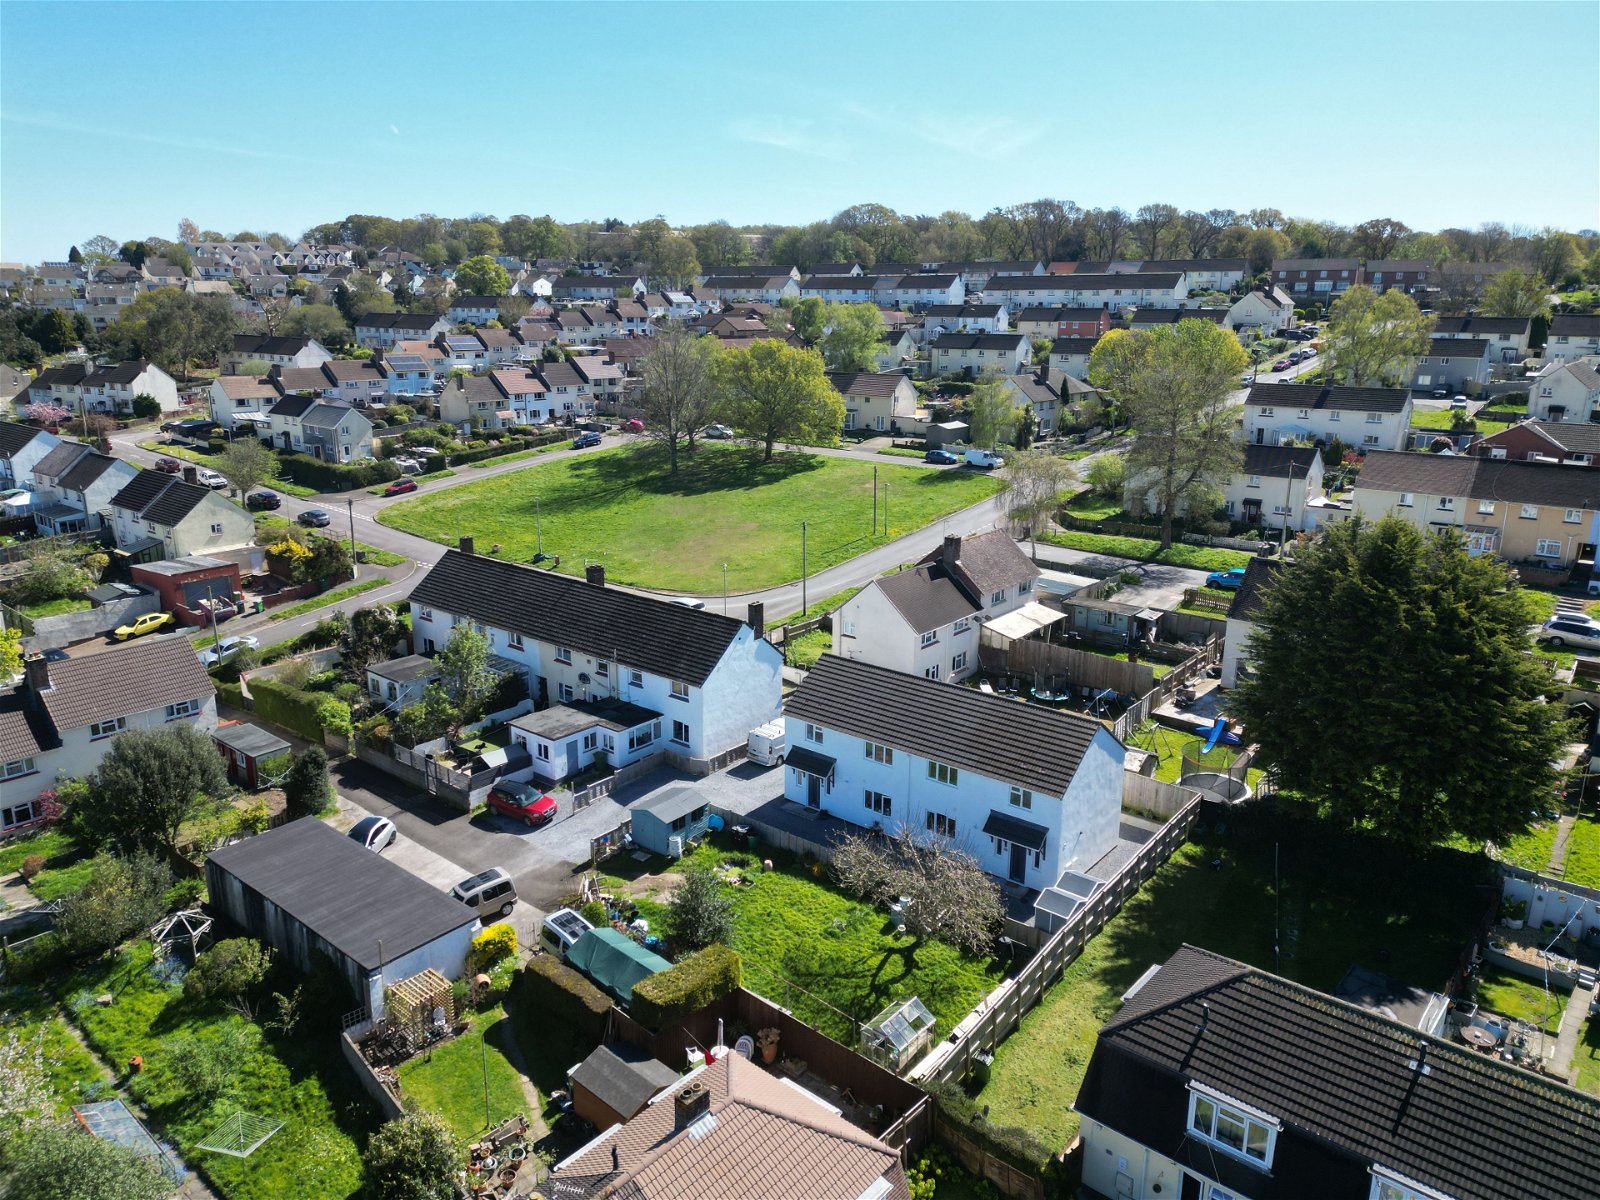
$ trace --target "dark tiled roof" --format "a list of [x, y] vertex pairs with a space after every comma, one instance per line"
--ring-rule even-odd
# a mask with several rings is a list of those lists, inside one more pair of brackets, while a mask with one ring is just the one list
[[11, 761], [36, 756], [48, 745], [59, 743], [59, 739], [49, 736], [49, 731], [35, 728], [23, 691], [19, 689], [0, 696], [0, 762]]
[[1227, 614], [1228, 618], [1248, 621], [1252, 619], [1263, 603], [1269, 586], [1283, 565], [1281, 561], [1254, 557], [1247, 563], [1244, 580], [1232, 599]]
[[1474, 456], [1427, 454], [1393, 451], [1369, 451], [1357, 480], [1357, 492], [1393, 491], [1433, 496], [1463, 496], [1468, 498], [1589, 510], [1600, 509], [1600, 474], [1584, 466], [1490, 459]]
[[210, 489], [174, 479], [168, 487], [140, 514], [144, 520], [168, 527], [177, 525], [213, 493]]
[[1227, 317], [1227, 310], [1212, 308], [1171, 309], [1149, 308], [1137, 308], [1130, 318], [1130, 325], [1157, 324], [1175, 324], [1184, 319], [1203, 319], [1219, 324]]
[[1314, 447], [1295, 447], [1246, 444], [1242, 469], [1244, 474], [1284, 478], [1296, 477], [1304, 479], [1312, 464], [1319, 457], [1319, 451]]
[[43, 430], [14, 422], [0, 421], [0, 458], [9, 459], [30, 444], [34, 439], [45, 435]]
[[898, 374], [887, 374], [867, 372], [835, 371], [827, 373], [829, 380], [841, 395], [888, 397], [894, 395], [901, 383], [906, 381], [906, 376]]
[[[1053, 285], [1068, 290], [1158, 290], [1175, 288], [1183, 277], [1181, 273], [1116, 273], [1094, 274], [1073, 273], [1069, 275], [1038, 278], [1054, 281]], [[990, 287], [1005, 289], [1035, 282], [1030, 278], [990, 280]]]
[[446, 552], [412, 593], [411, 602], [470, 617], [484, 624], [514, 632], [698, 686], [704, 683], [744, 627], [743, 622], [714, 613], [495, 559], [453, 550]]
[[944, 543], [920, 559], [921, 564], [939, 562], [949, 569], [974, 597], [982, 601], [995, 592], [1038, 577], [1040, 572], [1005, 531], [997, 530], [981, 534], [964, 536], [960, 540], [956, 562], [948, 562]]
[[113, 507], [125, 509], [140, 514], [173, 480], [170, 475], [150, 469], [143, 469], [111, 499]]
[[1549, 334], [1552, 339], [1558, 336], [1589, 338], [1600, 337], [1600, 314], [1564, 314], [1552, 317]]
[[573, 1070], [571, 1080], [574, 1085], [584, 1087], [610, 1109], [626, 1119], [636, 1113], [657, 1093], [676, 1082], [678, 1076], [673, 1070], [632, 1045], [621, 1042], [598, 1047]]
[[273, 415], [286, 418], [299, 418], [320, 402], [315, 396], [307, 396], [289, 395], [280, 400], [268, 411], [269, 415]]
[[1490, 343], [1484, 338], [1431, 337], [1428, 357], [1481, 358], [1487, 353]]
[[1436, 317], [1433, 334], [1468, 335], [1526, 335], [1530, 332], [1531, 318], [1525, 317], [1445, 316]]
[[303, 818], [210, 854], [208, 871], [233, 876], [339, 950], [365, 970], [372, 970], [477, 920], [473, 911], [443, 891], [315, 818]]
[[34, 467], [34, 476], [53, 478], [64, 473], [91, 449], [83, 443], [71, 441], [63, 441], [44, 455]]
[[[1524, 423], [1535, 432], [1547, 438], [1559, 449], [1572, 453], [1600, 454], [1600, 424], [1585, 421], [1565, 422], [1548, 422], [1536, 420]], [[1483, 440], [1492, 441], [1495, 435]]]
[[1258, 383], [1252, 386], [1246, 400], [1248, 405], [1282, 408], [1303, 408], [1354, 411], [1400, 413], [1410, 398], [1407, 389], [1399, 389], [1286, 384], [1271, 385]]
[[[1366, 1195], [1366, 1167], [1375, 1164], [1460, 1200], [1525, 1200], [1536, 1195], [1588, 1200], [1600, 1199], [1600, 1175], [1593, 1170], [1595, 1146], [1600, 1144], [1600, 1101], [1353, 1005], [1199, 949], [1185, 945], [1104, 1028], [1076, 1107], [1085, 1115], [1192, 1164], [1228, 1186], [1234, 1174], [1260, 1200], [1354, 1193], [1332, 1180], [1357, 1182]], [[1239, 1167], [1184, 1134], [1189, 1083], [1211, 1088], [1283, 1121], [1270, 1174]], [[1424, 1049], [1427, 1073], [1412, 1069]]]
[[391, 313], [369, 313], [356, 320], [356, 326], [378, 329], [390, 329], [428, 331], [444, 318], [429, 314]]
[[971, 349], [995, 349], [1009, 351], [1017, 349], [1026, 340], [1019, 334], [997, 333], [993, 334], [981, 333], [946, 333], [939, 336], [933, 344], [935, 349], [950, 349], [954, 350]]
[[979, 610], [979, 604], [962, 590], [955, 580], [941, 565], [933, 564], [904, 570], [878, 580], [875, 585], [901, 615], [915, 632], [922, 633], [934, 631], [963, 617], [970, 617]]
[[1228, 271], [1248, 271], [1247, 261], [1243, 259], [1219, 259], [1142, 260], [1139, 265], [1137, 273]]
[[1056, 796], [1064, 795], [1095, 734], [1104, 727], [1088, 718], [940, 682], [829, 654], [822, 657], [784, 704], [787, 715], [1004, 782]]
[[961, 319], [996, 319], [1003, 305], [997, 304], [938, 304], [929, 306], [925, 311], [925, 316], [930, 319], [948, 318]]
[[65, 659], [49, 664], [50, 687], [38, 697], [57, 731], [81, 728], [94, 722], [139, 713], [187, 700], [210, 698], [216, 690], [187, 639], [178, 635], [144, 639], [107, 652]]
[[1050, 354], [1057, 355], [1090, 354], [1093, 350], [1099, 339], [1094, 337], [1064, 337], [1053, 339]]
[[293, 356], [308, 348], [312, 340], [308, 337], [280, 336], [269, 336], [245, 334], [235, 334], [233, 340], [233, 352], [245, 354], [259, 354], [271, 356]]
[[82, 492], [92, 485], [103, 474], [117, 465], [120, 460], [108, 455], [97, 453], [91, 453], [78, 461], [59, 481], [59, 486], [67, 490]]

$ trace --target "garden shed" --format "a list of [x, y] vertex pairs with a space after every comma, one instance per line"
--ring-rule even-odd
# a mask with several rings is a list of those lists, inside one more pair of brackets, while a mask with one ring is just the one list
[[687, 786], [678, 786], [665, 789], [641, 800], [631, 807], [633, 839], [638, 846], [654, 853], [680, 858], [688, 845], [705, 834], [709, 812], [708, 802], [697, 789]]
[[276, 757], [292, 753], [292, 747], [286, 740], [252, 723], [234, 721], [219, 725], [212, 733], [212, 737], [227, 765], [229, 778], [236, 783], [253, 790], [270, 784], [263, 777], [262, 764]]
[[566, 952], [566, 963], [580, 971], [614, 998], [626, 1004], [630, 1002], [633, 988], [638, 982], [670, 967], [670, 963], [614, 929], [592, 929], [580, 937]]
[[604, 1130], [627, 1121], [644, 1108], [651, 1098], [678, 1080], [676, 1072], [637, 1047], [621, 1042], [598, 1047], [569, 1073], [569, 1082], [574, 1112], [598, 1129]]
[[315, 818], [303, 818], [214, 852], [207, 861], [206, 875], [211, 908], [241, 930], [274, 946], [302, 971], [310, 971], [314, 953], [326, 954], [347, 978], [360, 1004], [376, 1019], [384, 1014], [384, 990], [431, 968], [449, 980], [461, 976], [479, 923], [473, 911], [448, 894]]

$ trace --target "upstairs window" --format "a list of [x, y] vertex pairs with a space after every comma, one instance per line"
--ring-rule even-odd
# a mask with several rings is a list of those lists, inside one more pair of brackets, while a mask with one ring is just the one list
[[573, 663], [571, 648], [558, 646], [555, 650], [554, 659], [558, 664], [569, 665]]
[[1241, 1103], [1229, 1101], [1210, 1091], [1203, 1092], [1191, 1087], [1189, 1133], [1247, 1162], [1266, 1168], [1271, 1165], [1277, 1134], [1281, 1128], [1281, 1121]]
[[929, 779], [948, 786], [957, 786], [959, 779], [959, 771], [955, 767], [930, 760], [927, 765], [927, 774]]

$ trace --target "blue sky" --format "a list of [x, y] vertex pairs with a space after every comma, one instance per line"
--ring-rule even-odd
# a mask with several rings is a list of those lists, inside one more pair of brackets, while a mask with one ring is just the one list
[[208, 229], [298, 232], [350, 212], [596, 218], [805, 222], [867, 200], [908, 212], [971, 211], [1048, 196], [1092, 207], [1164, 201], [1186, 208], [1273, 206], [1291, 214], [1352, 222], [1389, 215], [1420, 229], [1501, 222], [1600, 227], [1599, 4], [1458, 3], [672, 4], [7, 3], [0, 6], [0, 259], [38, 261], [94, 234], [171, 236], [185, 215]]

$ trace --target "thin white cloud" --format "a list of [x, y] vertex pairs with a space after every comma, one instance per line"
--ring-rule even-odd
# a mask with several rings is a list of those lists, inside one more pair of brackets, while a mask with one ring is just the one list
[[966, 157], [998, 162], [1011, 160], [1038, 140], [1042, 131], [1008, 117], [974, 118], [964, 115], [947, 119], [925, 113], [914, 117], [898, 112], [888, 112], [850, 101], [844, 107], [844, 121], [906, 135], [928, 144]]
[[391, 133], [396, 136], [400, 136], [400, 132], [396, 126], [392, 122], [389, 126]]
[[231, 142], [216, 142], [115, 129], [84, 124], [45, 113], [30, 113], [8, 110], [0, 113], [0, 122], [115, 141], [130, 141], [204, 154], [224, 154], [261, 160], [303, 163], [312, 160], [309, 156], [260, 149]]
[[842, 139], [813, 132], [816, 123], [810, 120], [798, 120], [788, 117], [773, 116], [769, 118], [742, 118], [733, 123], [730, 131], [733, 137], [740, 141], [773, 147], [794, 153], [835, 160], [843, 159], [845, 146]]

